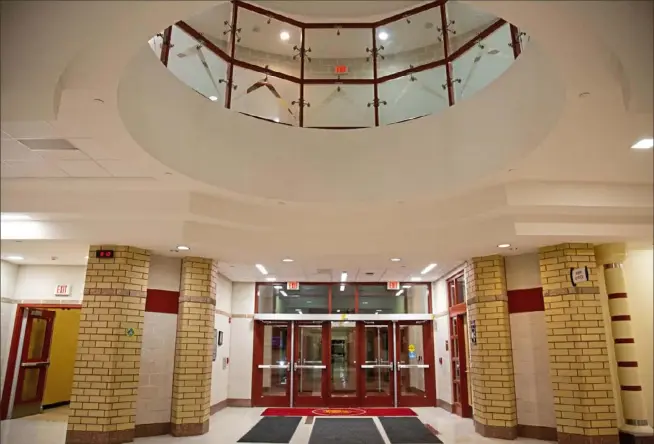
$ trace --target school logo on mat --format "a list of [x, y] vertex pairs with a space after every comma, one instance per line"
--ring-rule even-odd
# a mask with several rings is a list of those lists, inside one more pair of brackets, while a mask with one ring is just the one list
[[352, 416], [363, 415], [366, 413], [364, 409], [346, 408], [330, 408], [326, 409], [321, 409], [313, 410], [313, 414], [319, 416]]

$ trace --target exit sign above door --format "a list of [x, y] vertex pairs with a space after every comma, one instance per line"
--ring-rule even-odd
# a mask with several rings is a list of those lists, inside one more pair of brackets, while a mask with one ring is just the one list
[[61, 284], [56, 286], [55, 292], [55, 296], [69, 296], [70, 294], [70, 285], [66, 284]]

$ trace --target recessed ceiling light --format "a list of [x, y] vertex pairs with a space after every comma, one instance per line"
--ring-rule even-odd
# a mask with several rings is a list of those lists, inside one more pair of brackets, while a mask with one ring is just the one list
[[177, 250], [182, 251], [186, 251], [190, 250], [190, 247], [182, 245], [178, 245], [177, 248]]
[[217, 101], [218, 99], [218, 97], [216, 96], [209, 96], [209, 99], [212, 101]]
[[282, 261], [287, 263], [294, 262], [294, 260], [290, 258], [284, 258]]
[[652, 149], [654, 146], [654, 139], [652, 138], [643, 138], [630, 147], [633, 149]]
[[278, 290], [280, 290], [284, 287], [281, 285], [274, 285], [273, 287]]
[[340, 291], [343, 292], [345, 288], [345, 284], [341, 284], [340, 287]]
[[5, 258], [8, 260], [14, 260], [18, 261], [23, 260], [25, 259], [21, 256], [9, 256]]
[[401, 296], [403, 294], [404, 290], [405, 289], [401, 289], [394, 295], [397, 296]]
[[407, 289], [412, 287], [411, 285], [407, 284], [406, 284], [401, 287]]
[[281, 290], [280, 293], [285, 297], [289, 296], [288, 295], [284, 290]]
[[275, 282], [277, 280], [276, 277], [267, 277], [266, 280], [267, 281], [271, 282]]
[[1, 214], [0, 215], [0, 220], [5, 221], [19, 221], [30, 220], [32, 219], [29, 215], [12, 213], [3, 213]]
[[399, 262], [402, 260], [399, 258], [391, 258], [390, 260], [393, 262]]
[[378, 38], [383, 41], [387, 40], [389, 36], [387, 32], [383, 31], [382, 31], [378, 33]]
[[341, 277], [341, 282], [346, 282], [348, 274], [346, 273], [348, 272], [342, 272]]
[[505, 243], [504, 244], [500, 244], [499, 243], [498, 248], [508, 248], [512, 245], [511, 244]]
[[417, 282], [422, 281], [422, 278], [420, 277], [411, 277], [410, 281]]
[[337, 309], [336, 312], [339, 313], [342, 311], [339, 309]]
[[255, 266], [263, 275], [267, 275], [268, 273], [268, 272], [265, 267], [261, 264], [256, 264]]
[[288, 41], [290, 39], [290, 35], [287, 31], [284, 31], [280, 32], [280, 39], [283, 41]]
[[422, 276], [423, 275], [428, 273], [434, 269], [437, 265], [436, 263], [431, 263], [421, 271]]

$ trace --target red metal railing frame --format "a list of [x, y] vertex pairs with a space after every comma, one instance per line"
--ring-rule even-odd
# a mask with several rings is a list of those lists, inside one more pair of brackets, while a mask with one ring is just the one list
[[[452, 63], [479, 42], [507, 23], [504, 19], [498, 19], [455, 51], [451, 51], [449, 37], [447, 30], [448, 21], [446, 4], [448, 0], [436, 0], [375, 22], [362, 23], [306, 23], [240, 0], [232, 0], [232, 13], [230, 25], [230, 53], [228, 54], [210, 41], [202, 34], [183, 21], [175, 23], [178, 27], [228, 64], [226, 79], [225, 107], [230, 109], [235, 66], [276, 77], [299, 85], [299, 125], [304, 128], [305, 86], [322, 84], [365, 85], [373, 85], [373, 102], [375, 121], [375, 126], [379, 126], [379, 112], [380, 100], [378, 92], [378, 84], [445, 65], [446, 77], [446, 84], [449, 106], [453, 106], [455, 102], [454, 80], [452, 70]], [[434, 8], [440, 8], [443, 33], [444, 58], [383, 76], [378, 77], [376, 30], [380, 27]], [[305, 41], [306, 29], [372, 29], [372, 49], [373, 79], [305, 79]], [[300, 28], [302, 37], [300, 56], [300, 78], [256, 65], [237, 59], [235, 54], [238, 13], [239, 9], [247, 10], [288, 24]], [[171, 45], [172, 25], [164, 31], [160, 58], [163, 64], [167, 66]], [[521, 54], [522, 49], [519, 28], [510, 24], [511, 45], [515, 59]], [[319, 127], [323, 129], [348, 129], [348, 127]], [[257, 117], [270, 122], [274, 121], [261, 117]], [[410, 118], [402, 122], [416, 119]]]

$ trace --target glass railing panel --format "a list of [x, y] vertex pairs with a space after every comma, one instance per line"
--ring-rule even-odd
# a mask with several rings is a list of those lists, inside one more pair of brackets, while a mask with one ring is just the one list
[[182, 30], [176, 26], [173, 26], [171, 38], [171, 48], [168, 60], [168, 69], [182, 81], [202, 95], [224, 106], [225, 100], [225, 83], [227, 68], [227, 63]]
[[299, 99], [299, 84], [273, 76], [234, 66], [234, 83], [238, 88], [232, 92], [231, 101], [231, 109], [238, 112], [267, 119], [272, 121], [295, 126], [299, 125], [298, 107], [291, 103]]
[[507, 70], [514, 61], [513, 50], [510, 45], [511, 41], [510, 24], [505, 24], [491, 34], [474, 45], [452, 63], [455, 94], [455, 103], [464, 100], [484, 88]]
[[231, 2], [224, 2], [198, 14], [184, 21], [187, 23], [187, 24], [200, 33], [228, 55], [230, 54], [230, 30], [233, 8]]
[[372, 50], [372, 28], [350, 29], [331, 29], [306, 29], [305, 34], [307, 54], [311, 61], [305, 61], [305, 79], [337, 79], [339, 75], [344, 79], [373, 79], [373, 64], [367, 49]]
[[379, 99], [387, 103], [379, 107], [380, 125], [400, 122], [410, 119], [436, 113], [447, 108], [449, 104], [447, 90], [443, 88], [446, 84], [446, 73], [445, 66], [441, 66], [405, 76], [379, 84], [378, 89]]
[[374, 100], [374, 92], [373, 85], [331, 85], [305, 85], [304, 90], [305, 100], [311, 105], [304, 108], [304, 127], [370, 127], [374, 126], [374, 106], [367, 106]]
[[163, 39], [161, 35], [156, 35], [149, 39], [148, 43], [151, 48], [158, 58], [160, 58], [162, 49]]
[[446, 2], [447, 18], [448, 20], [450, 55], [468, 42], [472, 40], [493, 23], [498, 20], [498, 17], [480, 10], [456, 0], [450, 0]]
[[378, 78], [391, 74], [438, 60], [445, 59], [444, 46], [438, 31], [441, 26], [441, 9], [439, 5], [433, 8], [377, 28], [376, 33], [377, 48], [383, 57], [378, 59]]
[[300, 78], [300, 60], [298, 52], [294, 47], [300, 48], [301, 42], [301, 29], [289, 24], [239, 7], [237, 19], [238, 38], [236, 42], [235, 57], [238, 60], [279, 72]]

